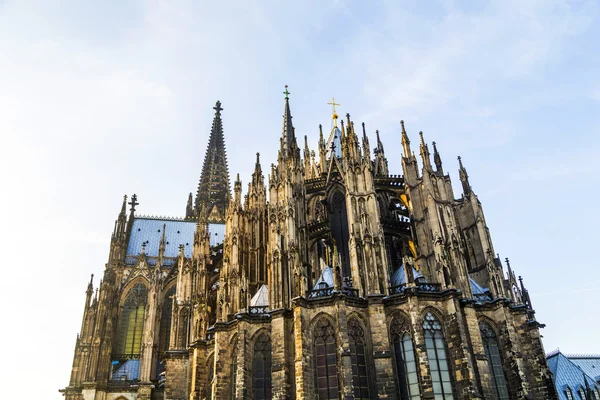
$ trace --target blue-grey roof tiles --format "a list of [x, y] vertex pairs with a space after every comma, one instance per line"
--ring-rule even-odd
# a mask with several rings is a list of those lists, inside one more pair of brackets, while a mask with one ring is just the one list
[[571, 389], [574, 399], [579, 399], [579, 388], [586, 388], [585, 380], [590, 388], [600, 390], [600, 384], [596, 383], [594, 373], [599, 374], [594, 371], [600, 369], [600, 357], [578, 357], [570, 358], [558, 352], [547, 357], [548, 366], [554, 377], [554, 383], [560, 400], [568, 400], [566, 393], [567, 387]]
[[[179, 246], [184, 244], [184, 257], [191, 257], [196, 226], [196, 222], [170, 219], [161, 219], [135, 218], [133, 224], [127, 250], [127, 256], [136, 256], [140, 254], [142, 250], [142, 246], [145, 242], [145, 254], [150, 257], [154, 257], [158, 256], [158, 252], [164, 228], [165, 240], [165, 252], [164, 256], [167, 258], [176, 258], [179, 253]], [[210, 240], [210, 245], [215, 246], [223, 242], [225, 231], [225, 224], [209, 224]]]

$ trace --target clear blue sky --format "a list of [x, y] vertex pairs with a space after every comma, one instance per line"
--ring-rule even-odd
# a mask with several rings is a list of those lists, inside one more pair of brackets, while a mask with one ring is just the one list
[[124, 194], [138, 193], [141, 213], [183, 216], [188, 192], [196, 190], [216, 99], [221, 100], [231, 176], [239, 172], [246, 187], [257, 151], [261, 151], [264, 169], [275, 160], [282, 121], [284, 84], [288, 84], [297, 136], [307, 135], [314, 149], [320, 122], [328, 127], [332, 95], [357, 123], [364, 121], [371, 136], [379, 128], [392, 171], [401, 173], [399, 120], [403, 118], [414, 144], [421, 129], [428, 143], [435, 140], [458, 193], [457, 154], [462, 156], [473, 187], [482, 202], [497, 253], [508, 258], [529, 288], [539, 321], [548, 325], [543, 331], [546, 351], [559, 347], [565, 352], [600, 352], [598, 311], [600, 280], [598, 256], [600, 132], [600, 4], [596, 1], [430, 1], [353, 1], [237, 1], [226, 7], [214, 1], [0, 1], [0, 188], [0, 206], [5, 219], [1, 235], [4, 275], [2, 291], [4, 359], [2, 367], [6, 398], [59, 399], [58, 389], [68, 383], [75, 338], [80, 327], [85, 287], [91, 272], [100, 277], [107, 259], [110, 234]]

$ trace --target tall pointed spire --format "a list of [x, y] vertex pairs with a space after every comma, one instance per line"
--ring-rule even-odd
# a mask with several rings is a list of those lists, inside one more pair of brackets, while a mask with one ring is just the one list
[[220, 219], [224, 221], [225, 212], [230, 198], [230, 185], [221, 114], [222, 108], [219, 100], [213, 108], [215, 112], [208, 145], [205, 157], [194, 205], [194, 213], [196, 218], [200, 214], [201, 204], [205, 204], [207, 210], [216, 210]]
[[286, 84], [284, 93], [285, 97], [285, 101], [283, 121], [282, 138], [281, 148], [283, 156], [294, 156], [297, 151], [297, 144], [294, 129], [292, 122], [292, 117], [290, 109], [289, 100], [289, 95], [290, 93]]
[[458, 156], [459, 166], [459, 176], [463, 187], [463, 191], [464, 195], [470, 195], [472, 191], [469, 181], [469, 177], [467, 172], [462, 163], [462, 160], [460, 156]]
[[436, 170], [438, 173], [443, 175], [443, 171], [441, 158], [439, 153], [437, 149], [436, 142], [434, 142], [436, 141], [432, 142], [434, 153], [434, 162], [436, 166]]
[[403, 119], [399, 122], [401, 123], [402, 135], [402, 143], [404, 155], [404, 157], [408, 158], [410, 157], [412, 153], [410, 147], [410, 141], [406, 132]]
[[431, 166], [430, 155], [428, 148], [424, 140], [423, 133], [422, 131], [419, 132], [420, 140], [420, 152], [423, 163], [424, 168], [430, 170], [431, 170]]

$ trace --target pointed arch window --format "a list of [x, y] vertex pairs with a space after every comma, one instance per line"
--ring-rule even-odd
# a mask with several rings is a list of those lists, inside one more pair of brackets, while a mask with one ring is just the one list
[[314, 335], [314, 346], [315, 368], [316, 377], [315, 377], [317, 396], [319, 400], [335, 399], [339, 399], [338, 367], [337, 369], [337, 348], [334, 327], [328, 319], [323, 318], [316, 323]]
[[263, 332], [256, 340], [254, 345], [253, 360], [253, 367], [252, 371], [253, 375], [253, 391], [255, 400], [264, 400], [271, 399], [271, 341], [268, 335]]
[[141, 346], [143, 330], [144, 315], [147, 301], [148, 293], [146, 286], [142, 283], [137, 283], [128, 293], [122, 308], [120, 317], [118, 343], [118, 352], [122, 357], [133, 358], [138, 358], [141, 350]]
[[369, 394], [366, 352], [367, 354], [364, 331], [359, 321], [355, 318], [351, 318], [348, 323], [348, 327], [352, 372], [352, 376], [354, 391], [354, 399], [370, 399]]
[[508, 400], [509, 398], [508, 390], [505, 377], [496, 334], [489, 324], [480, 321], [480, 329], [485, 353], [488, 360], [488, 365], [491, 376], [491, 381], [492, 387], [496, 395], [499, 400]]
[[420, 400], [420, 393], [419, 384], [414, 347], [411, 335], [410, 325], [406, 319], [401, 317], [395, 317], [392, 322], [390, 329], [394, 351], [394, 357], [399, 394], [400, 400]]
[[172, 286], [165, 294], [162, 304], [160, 325], [159, 330], [158, 356], [157, 379], [159, 379], [161, 374], [164, 370], [164, 365], [163, 361], [166, 353], [169, 349], [172, 317], [173, 297], [176, 291], [176, 287]]
[[425, 342], [430, 368], [433, 389], [434, 395], [436, 400], [453, 400], [452, 385], [447, 357], [446, 346], [442, 332], [442, 328], [441, 324], [433, 314], [428, 312], [425, 316], [423, 324], [423, 328], [425, 333]]

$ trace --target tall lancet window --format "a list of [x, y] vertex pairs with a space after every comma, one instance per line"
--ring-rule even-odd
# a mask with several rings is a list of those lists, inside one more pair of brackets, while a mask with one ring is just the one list
[[139, 358], [141, 347], [143, 330], [144, 316], [148, 295], [148, 291], [145, 285], [141, 283], [137, 283], [128, 293], [122, 308], [119, 325], [118, 345], [117, 350], [120, 358]]
[[370, 399], [369, 393], [367, 368], [367, 361], [366, 354], [368, 353], [366, 348], [364, 331], [359, 321], [355, 318], [350, 318], [348, 324], [348, 328], [350, 351], [352, 370], [352, 376], [354, 391], [354, 399]]
[[425, 316], [423, 324], [423, 328], [425, 333], [425, 342], [430, 368], [433, 390], [436, 400], [453, 400], [452, 385], [447, 357], [446, 346], [442, 331], [442, 327], [439, 321], [433, 314], [428, 312]]
[[164, 360], [166, 352], [169, 350], [172, 317], [173, 297], [176, 291], [176, 287], [173, 286], [165, 293], [162, 304], [159, 332], [158, 357], [157, 362], [158, 363], [157, 370], [157, 379], [159, 379], [161, 374], [164, 370]]
[[337, 350], [335, 334], [335, 330], [329, 319], [321, 318], [316, 325], [314, 335], [315, 379], [318, 400], [339, 399], [338, 367], [337, 366]]
[[351, 277], [350, 267], [349, 250], [348, 244], [349, 240], [348, 220], [345, 196], [341, 190], [336, 190], [330, 198], [329, 211], [329, 221], [330, 227], [341, 261], [341, 269], [342, 277]]
[[480, 322], [480, 329], [485, 353], [488, 360], [488, 365], [491, 377], [491, 381], [492, 387], [496, 395], [499, 400], [508, 400], [509, 396], [501, 359], [496, 333], [491, 327], [491, 326], [484, 322]]
[[420, 400], [420, 392], [415, 353], [411, 333], [410, 325], [407, 319], [398, 316], [393, 319], [390, 329], [394, 351], [394, 357], [400, 400]]
[[271, 341], [268, 335], [263, 332], [256, 340], [254, 344], [253, 361], [253, 366], [252, 370], [253, 376], [253, 386], [254, 400], [266, 400], [271, 399]]

